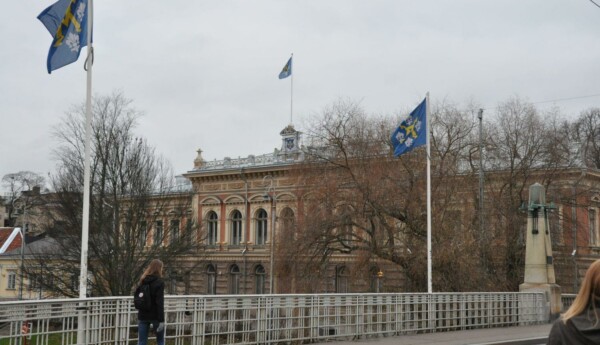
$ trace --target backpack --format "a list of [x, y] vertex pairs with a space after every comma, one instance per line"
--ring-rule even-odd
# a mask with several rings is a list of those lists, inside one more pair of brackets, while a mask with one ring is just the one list
[[152, 301], [150, 289], [150, 284], [142, 284], [136, 288], [134, 295], [134, 305], [137, 310], [142, 311], [151, 311], [152, 307]]

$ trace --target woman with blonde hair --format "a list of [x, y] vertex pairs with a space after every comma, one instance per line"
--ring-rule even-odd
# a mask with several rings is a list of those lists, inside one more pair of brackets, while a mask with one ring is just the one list
[[590, 266], [587, 271], [578, 294], [570, 307], [553, 325], [548, 338], [548, 345], [556, 345], [567, 344], [571, 345], [584, 344], [600, 344], [600, 260], [596, 260]]
[[139, 284], [135, 291], [134, 300], [141, 299], [146, 295], [148, 303], [144, 302], [140, 302], [140, 309], [136, 303], [138, 310], [138, 345], [147, 345], [150, 325], [155, 329], [157, 345], [165, 345], [164, 302], [164, 281], [162, 280], [163, 264], [161, 260], [153, 259], [142, 275], [139, 281]]

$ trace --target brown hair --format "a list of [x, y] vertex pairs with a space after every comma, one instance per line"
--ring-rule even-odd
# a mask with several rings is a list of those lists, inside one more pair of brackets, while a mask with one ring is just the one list
[[600, 260], [595, 260], [590, 266], [587, 271], [579, 291], [573, 303], [566, 312], [562, 316], [564, 322], [573, 317], [583, 313], [591, 303], [596, 320], [596, 323], [600, 322], [600, 316], [594, 302], [594, 299], [600, 299]]
[[145, 277], [151, 275], [157, 276], [158, 277], [162, 277], [163, 262], [162, 261], [158, 259], [153, 259], [142, 275], [139, 281], [140, 286], [142, 284]]

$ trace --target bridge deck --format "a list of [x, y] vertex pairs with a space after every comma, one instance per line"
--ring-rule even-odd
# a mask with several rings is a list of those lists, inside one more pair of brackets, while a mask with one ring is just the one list
[[366, 344], [373, 345], [446, 345], [489, 344], [545, 344], [552, 324], [544, 324], [542, 325], [515, 327], [493, 328], [448, 332], [428, 333], [390, 337], [384, 337], [365, 339], [361, 339], [353, 341], [333, 341], [327, 342], [327, 344], [342, 345], [362, 345]]

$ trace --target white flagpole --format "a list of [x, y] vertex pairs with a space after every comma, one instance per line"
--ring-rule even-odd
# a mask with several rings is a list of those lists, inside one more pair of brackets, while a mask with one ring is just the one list
[[91, 112], [92, 84], [93, 49], [91, 39], [92, 35], [93, 5], [93, 0], [88, 0], [87, 15], [87, 56], [85, 64], [87, 72], [86, 109], [85, 138], [84, 176], [83, 204], [82, 227], [81, 261], [80, 272], [79, 298], [86, 298], [87, 294], [87, 270], [89, 222], [90, 196], [90, 163], [92, 120]]
[[[90, 201], [90, 162], [92, 121], [91, 110], [92, 69], [93, 59], [92, 35], [93, 7], [93, 0], [88, 0], [87, 5], [87, 57], [84, 65], [87, 72], [86, 95], [86, 112], [84, 160], [84, 182], [83, 199], [82, 232], [81, 256], [80, 273], [79, 298], [84, 300], [87, 296], [87, 279], [88, 265], [87, 267], [88, 251], [89, 217]], [[78, 320], [77, 344], [86, 344], [87, 340], [85, 336], [85, 305], [80, 302]]]
[[294, 76], [293, 63], [294, 65], [293, 58], [293, 52], [291, 55], [291, 65], [290, 67], [292, 68], [291, 79], [291, 96], [290, 115], [290, 125], [294, 124], [293, 123], [293, 80]]
[[430, 135], [431, 131], [430, 122], [430, 110], [429, 91], [426, 94], [426, 139], [427, 161], [427, 275], [428, 293], [432, 293], [432, 258], [431, 235], [431, 184], [430, 163], [431, 159], [430, 150]]

